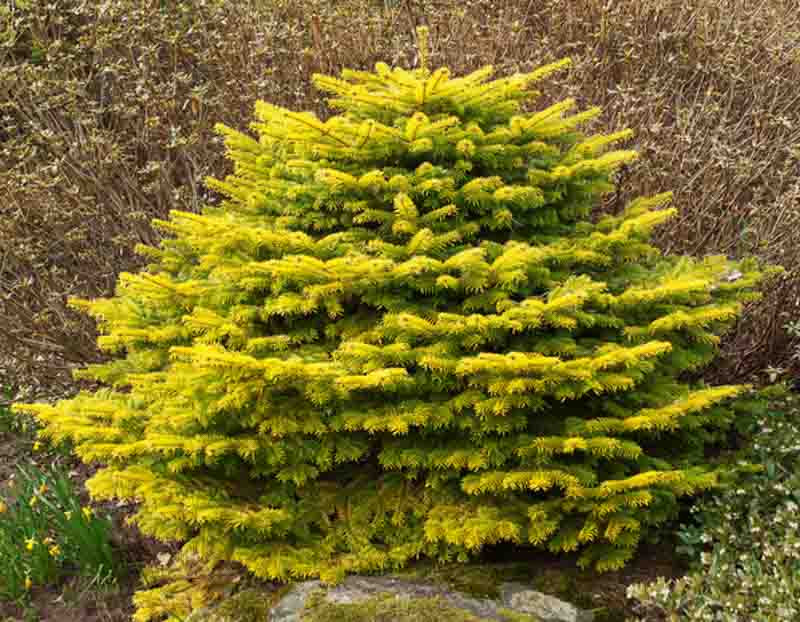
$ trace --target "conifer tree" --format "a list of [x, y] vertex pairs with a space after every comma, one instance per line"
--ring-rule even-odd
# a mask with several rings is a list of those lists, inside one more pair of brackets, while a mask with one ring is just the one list
[[115, 297], [74, 303], [94, 316], [101, 326], [100, 346], [117, 357], [81, 372], [108, 387], [57, 404], [22, 406], [42, 420], [47, 437], [72, 440], [81, 459], [104, 465], [88, 483], [93, 497], [138, 500], [135, 522], [148, 535], [179, 542], [206, 561], [238, 561], [260, 577], [282, 580], [317, 576], [336, 581], [347, 573], [388, 570], [420, 557], [462, 560], [496, 542], [580, 552], [580, 564], [615, 570], [631, 557], [644, 533], [673, 513], [677, 498], [714, 486], [717, 475], [698, 458], [702, 443], [731, 422], [739, 386], [706, 387], [686, 379], [714, 358], [718, 342], [763, 274], [753, 262], [664, 256], [650, 243], [651, 231], [673, 215], [668, 194], [634, 200], [621, 214], [596, 216], [601, 198], [614, 188], [614, 172], [637, 154], [615, 147], [632, 133], [588, 135], [581, 129], [599, 110], [576, 111], [571, 99], [531, 112], [535, 82], [569, 64], [565, 60], [528, 73], [492, 80], [490, 67], [459, 78], [428, 67], [423, 45], [421, 69], [407, 70], [377, 64], [374, 72], [343, 70], [341, 77], [315, 76], [337, 113], [326, 120], [259, 101], [251, 135], [220, 126], [236, 171], [224, 181], [208, 181], [226, 200], [199, 213], [175, 212], [158, 226], [170, 235], [158, 248], [142, 248], [151, 264], [139, 274], [121, 274]]

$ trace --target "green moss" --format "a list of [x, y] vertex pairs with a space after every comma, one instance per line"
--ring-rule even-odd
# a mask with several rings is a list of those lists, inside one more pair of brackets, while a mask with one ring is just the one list
[[280, 592], [268, 593], [258, 589], [245, 589], [226, 599], [214, 610], [213, 617], [209, 622], [226, 622], [235, 620], [237, 622], [267, 622], [270, 618], [270, 610], [280, 596]]
[[[479, 618], [468, 612], [451, 606], [439, 598], [398, 598], [391, 594], [379, 596], [357, 603], [339, 604], [327, 602], [322, 594], [315, 594], [309, 600], [304, 611], [303, 622], [440, 622], [444, 619], [448, 622], [490, 622], [485, 619]], [[537, 622], [537, 619], [532, 616], [503, 611], [501, 614], [507, 622]]]
[[456, 564], [448, 565], [443, 565], [432, 563], [420, 563], [400, 573], [401, 576], [444, 585], [448, 588], [476, 598], [497, 598], [499, 594], [499, 585], [508, 580], [503, 575], [503, 567]]
[[477, 598], [498, 598], [500, 587], [503, 583], [522, 583], [544, 593], [563, 598], [571, 602], [575, 601], [577, 584], [579, 580], [580, 570], [571, 568], [551, 568], [543, 569], [535, 564], [518, 563], [483, 565], [465, 565], [461, 564], [439, 565], [432, 563], [421, 563], [402, 574], [404, 576], [445, 585], [449, 588]]
[[532, 584], [533, 588], [544, 593], [565, 597], [569, 595], [574, 599], [576, 593], [577, 583], [576, 578], [572, 572], [559, 569], [549, 569], [543, 571], [532, 578]]

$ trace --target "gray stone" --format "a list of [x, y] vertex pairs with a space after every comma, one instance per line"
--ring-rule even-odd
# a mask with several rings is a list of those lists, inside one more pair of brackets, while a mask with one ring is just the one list
[[544, 622], [592, 622], [594, 615], [590, 612], [579, 609], [573, 605], [555, 597], [533, 590], [522, 584], [503, 584], [500, 590], [502, 603], [505, 608], [520, 613], [532, 614]]
[[321, 588], [322, 584], [318, 581], [306, 581], [294, 585], [288, 593], [284, 595], [278, 603], [271, 609], [270, 622], [299, 622], [301, 618], [300, 614], [304, 608], [309, 596]]

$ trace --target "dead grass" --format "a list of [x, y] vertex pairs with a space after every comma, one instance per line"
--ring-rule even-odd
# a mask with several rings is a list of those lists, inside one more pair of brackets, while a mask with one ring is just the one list
[[313, 71], [335, 72], [345, 66], [369, 67], [378, 59], [414, 65], [414, 25], [430, 25], [434, 61], [461, 73], [491, 63], [500, 74], [524, 70], [569, 55], [576, 65], [546, 88], [546, 100], [569, 96], [604, 107], [603, 127], [635, 127], [642, 160], [620, 176], [620, 192], [608, 198], [607, 210], [638, 194], [674, 189], [680, 216], [660, 232], [659, 245], [668, 252], [751, 254], [782, 264], [788, 272], [770, 285], [764, 300], [750, 308], [713, 375], [729, 379], [747, 377], [769, 365], [789, 364], [791, 345], [782, 325], [799, 314], [800, 294], [800, 17], [795, 0], [645, 0], [634, 2], [530, 0], [356, 0], [295, 2], [287, 0], [205, 0], [194, 2], [111, 0], [99, 4], [73, 0], [30, 0], [0, 14], [0, 31], [0, 187], [4, 188], [0, 227], [0, 353], [14, 359], [12, 373], [49, 382], [72, 366], [97, 358], [92, 324], [66, 309], [65, 297], [109, 294], [119, 271], [138, 267], [132, 245], [156, 239], [148, 221], [174, 208], [197, 209], [208, 198], [200, 183], [206, 174], [223, 175], [227, 164], [211, 128], [215, 121], [246, 128], [254, 100], [260, 98], [293, 107], [324, 112], [324, 105], [308, 81]]

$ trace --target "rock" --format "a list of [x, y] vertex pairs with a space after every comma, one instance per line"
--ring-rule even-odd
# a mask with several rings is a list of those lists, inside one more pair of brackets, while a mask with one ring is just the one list
[[505, 608], [520, 613], [524, 613], [533, 615], [543, 622], [593, 622], [593, 613], [579, 609], [573, 605], [555, 597], [533, 590], [521, 584], [503, 584], [501, 588], [501, 600]]
[[[471, 620], [507, 622], [509, 612], [530, 617], [531, 622], [592, 622], [593, 615], [557, 598], [539, 592], [517, 583], [507, 583], [500, 586], [500, 596], [496, 599], [472, 597], [439, 585], [393, 577], [368, 577], [350, 576], [337, 586], [326, 586], [318, 581], [307, 581], [295, 584], [275, 603], [275, 593], [262, 592], [260, 602], [256, 590], [249, 589], [225, 601], [220, 605], [196, 612], [188, 619], [192, 622], [305, 622], [307, 615], [324, 610], [328, 610], [326, 620], [340, 617], [330, 615], [330, 610], [340, 607], [352, 610], [354, 605], [375, 606], [376, 603], [400, 605], [399, 610], [412, 609], [416, 602], [427, 615], [424, 620], [439, 619], [438, 612], [450, 622], [461, 620]], [[363, 613], [352, 619], [367, 620]], [[402, 622], [402, 617], [391, 618]]]
[[286, 595], [273, 607], [270, 617], [270, 622], [292, 622], [301, 620], [300, 615], [311, 595], [320, 589], [321, 583], [318, 581], [307, 581], [294, 585]]

